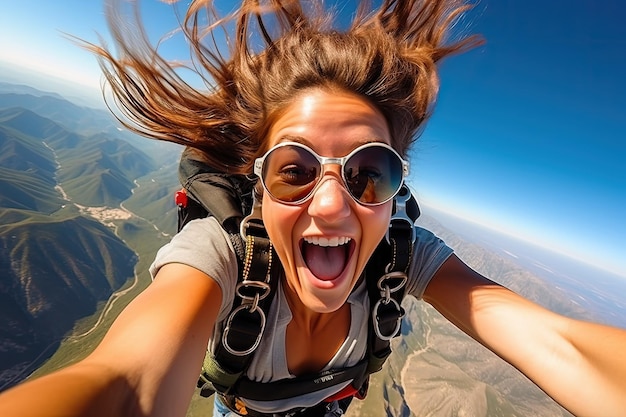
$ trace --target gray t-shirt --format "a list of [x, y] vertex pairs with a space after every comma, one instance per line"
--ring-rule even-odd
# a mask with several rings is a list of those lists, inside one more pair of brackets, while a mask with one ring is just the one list
[[[207, 274], [220, 285], [223, 296], [216, 326], [209, 344], [209, 350], [212, 351], [220, 337], [223, 322], [228, 316], [235, 294], [235, 288], [237, 281], [237, 260], [229, 238], [214, 218], [205, 218], [192, 221], [167, 244], [158, 251], [156, 258], [149, 271], [154, 278], [160, 267], [168, 263], [182, 263], [193, 267]], [[247, 371], [247, 376], [253, 380], [265, 382], [294, 377], [289, 372], [287, 364], [285, 343], [287, 325], [293, 319], [280, 284], [268, 314], [265, 332], [261, 342]], [[416, 243], [408, 276], [407, 292], [420, 300], [426, 287], [436, 272], [453, 251], [430, 231], [416, 226]], [[351, 323], [348, 336], [337, 353], [324, 369], [333, 369], [352, 366], [358, 363], [364, 357], [367, 346], [366, 338], [369, 313], [369, 300], [365, 285], [361, 285], [347, 298], [351, 308]], [[344, 388], [348, 383], [300, 396], [278, 401], [244, 401], [249, 408], [265, 413], [285, 411], [299, 407], [310, 407], [329, 397]]]

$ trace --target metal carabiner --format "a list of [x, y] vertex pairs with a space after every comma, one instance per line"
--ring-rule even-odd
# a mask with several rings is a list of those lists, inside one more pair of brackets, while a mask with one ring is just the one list
[[[391, 293], [397, 292], [405, 285], [408, 280], [407, 276], [404, 272], [400, 271], [393, 271], [387, 273], [380, 277], [377, 282], [377, 286], [379, 290], [384, 291], [387, 289]], [[389, 287], [389, 285], [384, 285], [389, 282], [396, 279], [400, 281], [392, 287]]]
[[[271, 288], [269, 284], [265, 282], [253, 280], [245, 280], [237, 284], [235, 291], [236, 295], [245, 300], [251, 300], [257, 297], [259, 301], [267, 297], [271, 293]], [[244, 291], [248, 289], [255, 294], [254, 295], [250, 295]]]
[[[266, 316], [262, 309], [258, 307], [257, 302], [252, 302], [254, 303], [243, 304], [236, 308], [229, 316], [222, 335], [222, 342], [225, 349], [234, 356], [244, 356], [253, 352], [259, 345], [266, 326]], [[230, 346], [228, 342], [228, 335], [235, 315], [244, 309], [249, 311], [249, 315], [257, 311], [261, 318], [261, 329], [252, 346], [245, 350], [237, 350]]]
[[[374, 314], [372, 318], [374, 331], [379, 339], [384, 341], [388, 341], [392, 340], [395, 336], [401, 329], [402, 318], [404, 314], [399, 303], [393, 298], [389, 298], [389, 299], [386, 303], [381, 299], [377, 301], [374, 307]], [[388, 335], [383, 335], [380, 328], [378, 313], [381, 304], [389, 304], [391, 301], [398, 312], [398, 318], [396, 322], [395, 326], [392, 332]]]

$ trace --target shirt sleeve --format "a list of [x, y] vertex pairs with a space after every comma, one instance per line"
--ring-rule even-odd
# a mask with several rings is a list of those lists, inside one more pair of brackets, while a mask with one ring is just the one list
[[411, 264], [409, 268], [407, 288], [407, 293], [421, 299], [427, 286], [435, 274], [438, 270], [453, 252], [453, 249], [448, 246], [438, 237], [431, 232], [415, 225], [416, 237]]
[[181, 263], [192, 267], [201, 271], [217, 282], [222, 291], [222, 301], [218, 321], [223, 320], [230, 310], [234, 294], [238, 271], [236, 256], [228, 235], [214, 218], [208, 217], [191, 221], [167, 244], [160, 248], [149, 270], [153, 280], [160, 268], [169, 263]]

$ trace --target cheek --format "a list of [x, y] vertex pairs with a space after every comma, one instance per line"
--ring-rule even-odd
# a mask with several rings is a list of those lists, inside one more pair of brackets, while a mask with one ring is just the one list
[[390, 221], [392, 209], [392, 201], [380, 207], [376, 207], [372, 210], [372, 214], [369, 216], [370, 220], [365, 224], [371, 225], [372, 232], [377, 234], [376, 240], [379, 241], [382, 239], [386, 232]]
[[285, 256], [290, 252], [293, 245], [292, 233], [298, 213], [293, 207], [282, 205], [272, 201], [270, 197], [264, 196], [263, 198], [262, 211], [263, 221], [269, 237], [273, 244], [276, 251], [280, 257], [282, 262], [286, 262]]
[[363, 265], [367, 262], [374, 251], [387, 231], [391, 215], [392, 205], [391, 202], [381, 207], [376, 207], [371, 209], [366, 213], [361, 216], [361, 223], [363, 228], [362, 249], [361, 247], [363, 257], [361, 261]]

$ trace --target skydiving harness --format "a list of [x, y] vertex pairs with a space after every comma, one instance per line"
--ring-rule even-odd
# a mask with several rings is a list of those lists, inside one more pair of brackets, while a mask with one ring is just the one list
[[414, 224], [420, 213], [418, 204], [405, 184], [394, 199], [391, 220], [386, 233], [371, 257], [365, 269], [365, 278], [370, 302], [371, 318], [368, 325], [368, 341], [366, 357], [355, 366], [323, 371], [316, 374], [263, 383], [250, 380], [245, 373], [262, 338], [270, 305], [276, 291], [279, 273], [282, 267], [269, 239], [261, 218], [260, 206], [252, 203], [253, 183], [248, 177], [217, 173], [185, 150], [178, 170], [183, 189], [177, 192], [175, 200], [178, 207], [178, 230], [193, 219], [213, 215], [229, 235], [237, 256], [239, 276], [232, 308], [225, 322], [220, 341], [213, 355], [206, 354], [198, 384], [201, 396], [209, 397], [216, 391], [232, 407], [237, 397], [267, 401], [284, 399], [320, 390], [352, 380], [351, 384], [325, 401], [329, 402], [353, 397], [362, 398], [366, 395], [369, 375], [380, 370], [391, 352], [390, 340], [400, 334], [402, 318], [405, 312], [401, 306], [415, 239]]

